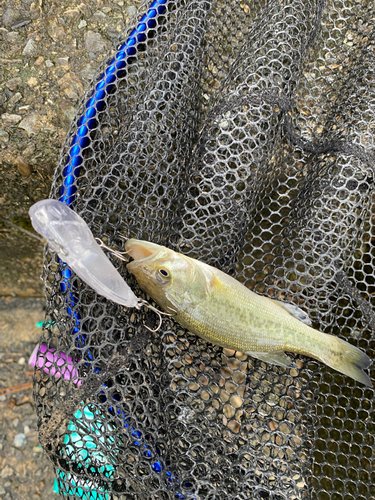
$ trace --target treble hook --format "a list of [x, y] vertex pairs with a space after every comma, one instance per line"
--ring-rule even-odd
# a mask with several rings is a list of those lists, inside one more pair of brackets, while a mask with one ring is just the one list
[[149, 330], [150, 332], [154, 333], [161, 329], [162, 321], [163, 320], [162, 315], [170, 317], [171, 317], [178, 312], [176, 311], [175, 310], [173, 314], [160, 311], [150, 304], [145, 300], [141, 299], [139, 302], [139, 307], [143, 306], [147, 307], [157, 314], [159, 318], [159, 324], [157, 328], [153, 330], [146, 325], [144, 324], [145, 328]]
[[114, 250], [105, 244], [100, 238], [96, 237], [95, 239], [99, 244], [99, 246], [107, 250], [119, 259], [125, 262], [129, 262], [125, 259], [121, 256], [129, 253], [128, 251], [122, 252], [120, 252], [116, 250]]

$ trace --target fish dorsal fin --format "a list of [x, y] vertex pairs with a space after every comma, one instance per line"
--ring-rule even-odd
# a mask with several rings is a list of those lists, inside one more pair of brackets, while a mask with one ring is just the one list
[[276, 299], [272, 299], [268, 298], [268, 300], [271, 300], [273, 304], [277, 305], [282, 308], [294, 317], [303, 323], [311, 327], [312, 323], [312, 322], [310, 318], [307, 313], [293, 303], [287, 303]]

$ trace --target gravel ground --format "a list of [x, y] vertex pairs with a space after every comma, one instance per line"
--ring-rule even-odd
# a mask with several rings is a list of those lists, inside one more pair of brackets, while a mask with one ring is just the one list
[[23, 390], [6, 395], [0, 395], [0, 498], [8, 500], [50, 499], [59, 497], [52, 493], [54, 477], [53, 468], [38, 442], [37, 425], [37, 418], [34, 405], [31, 385], [33, 369], [28, 365], [28, 360], [39, 338], [40, 330], [34, 325], [44, 319], [43, 299], [22, 299], [9, 297], [0, 299], [0, 389], [25, 384], [30, 385]]
[[[33, 297], [43, 297], [43, 285], [40, 279], [43, 246], [3, 222], [2, 218], [26, 229], [31, 229], [27, 211], [33, 203], [48, 196], [53, 172], [57, 163], [60, 150], [80, 99], [101, 61], [129, 20], [136, 12], [137, 1], [111, 0], [7, 0], [0, 3], [0, 257], [0, 390], [15, 385], [32, 383], [32, 376], [27, 361], [41, 333], [34, 324], [43, 320], [43, 299]], [[54, 476], [51, 464], [38, 443], [37, 420], [30, 385], [21, 391], [6, 395], [0, 395], [0, 498], [19, 500], [35, 498], [49, 499], [58, 498], [52, 491]]]

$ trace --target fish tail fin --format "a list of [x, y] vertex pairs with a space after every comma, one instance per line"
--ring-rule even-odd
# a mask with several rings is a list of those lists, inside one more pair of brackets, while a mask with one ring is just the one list
[[371, 363], [371, 359], [366, 354], [356, 347], [345, 341], [337, 337], [327, 335], [329, 338], [327, 348], [322, 355], [320, 351], [318, 359], [335, 370], [348, 376], [359, 382], [363, 383], [364, 385], [372, 387], [372, 382], [370, 378], [363, 370], [369, 367]]

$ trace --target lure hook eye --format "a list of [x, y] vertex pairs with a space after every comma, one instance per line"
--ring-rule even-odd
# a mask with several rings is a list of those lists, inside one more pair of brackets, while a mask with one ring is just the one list
[[[51, 246], [55, 246], [56, 252], [65, 256], [68, 256], [69, 254], [69, 253], [66, 248], [61, 245], [57, 239], [56, 239], [50, 242], [53, 245]], [[47, 241], [48, 243], [48, 240]]]

